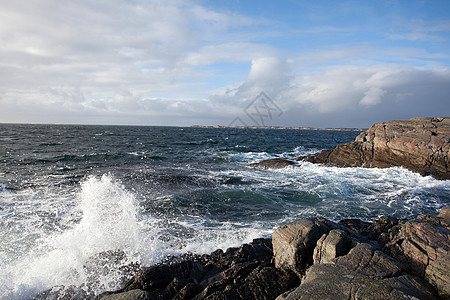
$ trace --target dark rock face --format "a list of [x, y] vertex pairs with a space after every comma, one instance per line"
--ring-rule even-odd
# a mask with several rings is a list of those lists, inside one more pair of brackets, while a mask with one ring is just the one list
[[93, 299], [94, 295], [88, 293], [82, 289], [78, 287], [72, 286], [68, 287], [62, 286], [56, 286], [52, 288], [41, 293], [33, 298], [33, 300], [70, 300], [77, 299], [75, 300], [89, 299]]
[[245, 244], [238, 248], [230, 248], [225, 252], [218, 250], [209, 255], [197, 256], [189, 255], [177, 262], [152, 266], [141, 270], [120, 290], [115, 292], [107, 292], [95, 297], [99, 299], [274, 299], [280, 294], [297, 286], [300, 281], [295, 273], [286, 269], [275, 268], [272, 262], [273, 255], [271, 239], [258, 239], [249, 244]]
[[328, 149], [314, 155], [297, 158], [300, 160], [342, 167], [374, 167], [385, 168], [395, 166], [402, 166], [421, 175], [431, 175], [438, 179], [450, 179], [450, 118], [415, 118], [410, 120], [392, 121], [374, 124], [367, 130], [359, 135], [353, 142], [339, 145], [334, 149]]

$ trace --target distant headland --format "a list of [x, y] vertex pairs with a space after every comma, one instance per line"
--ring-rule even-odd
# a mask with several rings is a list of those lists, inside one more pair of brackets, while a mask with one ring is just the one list
[[325, 128], [303, 127], [294, 127], [272, 126], [233, 126], [213, 125], [209, 126], [205, 125], [193, 125], [189, 127], [196, 128], [227, 128], [248, 129], [279, 129], [300, 130], [324, 130], [345, 131], [364, 131], [368, 128]]

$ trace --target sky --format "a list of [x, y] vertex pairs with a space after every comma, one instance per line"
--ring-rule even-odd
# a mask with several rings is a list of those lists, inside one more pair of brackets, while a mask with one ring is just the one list
[[376, 122], [420, 116], [450, 116], [450, 0], [379, 0], [375, 1], [295, 0], [264, 1], [238, 0], [217, 1], [203, 0], [182, 1], [174, 0], [49, 0], [19, 1], [0, 0], [0, 123], [42, 123], [181, 126], [199, 125], [248, 125], [332, 127], [367, 127]]

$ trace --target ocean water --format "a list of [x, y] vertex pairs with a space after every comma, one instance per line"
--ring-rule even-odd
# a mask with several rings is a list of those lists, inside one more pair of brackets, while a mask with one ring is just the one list
[[72, 286], [94, 293], [118, 288], [131, 273], [127, 270], [134, 265], [146, 266], [160, 262], [168, 256], [189, 252], [201, 254], [242, 244], [258, 237], [269, 237], [275, 228], [296, 218], [321, 216], [337, 221], [344, 218], [360, 218], [370, 221], [383, 215], [412, 218], [420, 214], [436, 214], [440, 208], [450, 203], [450, 181], [439, 181], [429, 177], [422, 177], [403, 168], [375, 169], [326, 167], [305, 163], [278, 170], [260, 170], [247, 167], [249, 163], [276, 157], [294, 158], [353, 140], [360, 133], [349, 131], [308, 131], [303, 130], [151, 127], [0, 124], [0, 299], [27, 299], [49, 288], [62, 289]]

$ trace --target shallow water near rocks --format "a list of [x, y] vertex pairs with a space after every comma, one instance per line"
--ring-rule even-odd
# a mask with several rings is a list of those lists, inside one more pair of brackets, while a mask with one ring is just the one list
[[191, 252], [200, 254], [239, 245], [258, 237], [269, 237], [275, 228], [282, 224], [301, 217], [321, 216], [334, 220], [349, 218], [375, 219], [382, 215], [412, 218], [420, 214], [436, 214], [440, 208], [450, 203], [450, 181], [439, 181], [429, 177], [422, 177], [402, 168], [376, 169], [326, 167], [305, 163], [278, 170], [261, 170], [249, 168], [247, 164], [264, 159], [279, 157], [295, 158], [353, 140], [359, 132], [329, 131], [226, 129], [159, 127], [29, 125], [4, 125], [0, 126], [0, 251], [0, 299], [26, 299], [55, 286], [75, 286], [95, 294], [120, 287], [132, 266], [155, 264], [168, 256]]

